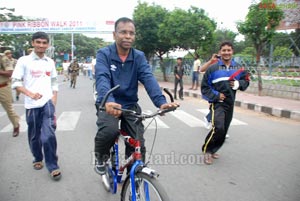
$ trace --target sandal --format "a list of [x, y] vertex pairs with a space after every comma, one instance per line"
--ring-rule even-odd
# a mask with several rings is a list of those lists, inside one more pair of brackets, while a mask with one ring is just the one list
[[214, 153], [213, 155], [212, 153], [212, 158], [215, 159], [219, 159], [220, 157], [220, 155], [216, 153]]
[[211, 165], [213, 162], [212, 154], [208, 153], [209, 154], [204, 154], [204, 163], [208, 165]]
[[39, 170], [43, 168], [43, 162], [41, 161], [39, 162], [35, 162], [33, 163], [33, 167], [35, 170]]
[[58, 170], [53, 170], [50, 174], [51, 178], [56, 181], [60, 180], [61, 176], [61, 172], [57, 169]]

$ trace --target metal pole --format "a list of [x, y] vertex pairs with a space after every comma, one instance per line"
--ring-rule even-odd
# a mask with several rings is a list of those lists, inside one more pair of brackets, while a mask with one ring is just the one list
[[71, 62], [74, 58], [74, 37], [72, 32], [71, 35], [71, 49], [72, 59]]

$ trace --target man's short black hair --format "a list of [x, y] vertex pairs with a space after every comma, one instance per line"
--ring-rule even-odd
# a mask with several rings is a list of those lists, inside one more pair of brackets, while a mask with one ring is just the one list
[[32, 41], [34, 41], [36, 39], [46, 39], [48, 43], [49, 41], [49, 37], [47, 33], [43, 32], [37, 32], [33, 34], [32, 37]]
[[229, 41], [225, 41], [221, 43], [219, 49], [219, 50], [223, 49], [221, 48], [226, 45], [232, 47], [230, 48], [234, 49], [233, 44]]
[[114, 28], [116, 32], [117, 28], [117, 27], [120, 22], [126, 23], [129, 22], [135, 25], [133, 20], [129, 18], [125, 17], [122, 17], [118, 19], [115, 23]]
[[177, 60], [181, 60], [182, 61], [183, 60], [182, 57], [178, 57]]

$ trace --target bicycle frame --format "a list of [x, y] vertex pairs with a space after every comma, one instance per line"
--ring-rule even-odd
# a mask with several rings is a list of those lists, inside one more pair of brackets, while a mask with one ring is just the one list
[[[111, 167], [107, 166], [108, 173], [110, 178], [109, 182], [110, 182], [109, 187], [111, 192], [114, 194], [117, 192], [117, 184], [122, 182], [122, 178], [124, 170], [130, 165], [132, 165], [130, 171], [125, 180], [125, 184], [128, 188], [129, 181], [131, 186], [131, 200], [134, 201], [137, 199], [136, 184], [135, 177], [136, 179], [136, 174], [140, 174], [141, 171], [146, 177], [147, 174], [149, 178], [157, 177], [158, 175], [155, 171], [145, 165], [142, 160], [141, 146], [140, 141], [133, 138], [127, 134], [127, 133], [120, 129], [119, 134], [112, 149], [111, 158]], [[129, 115], [132, 115], [141, 121], [147, 118], [152, 118], [158, 115], [161, 115], [167, 112], [173, 111], [177, 108], [176, 107], [160, 110], [150, 115], [140, 114], [136, 114], [136, 112], [131, 110], [116, 108]], [[130, 146], [134, 148], [134, 152], [128, 157], [122, 165], [120, 165], [119, 150], [119, 144], [118, 146], [119, 138]], [[119, 88], [119, 85], [118, 85], [111, 89], [110, 89], [104, 97], [99, 107], [99, 110], [105, 111], [105, 103], [109, 95], [115, 90]], [[146, 200], [150, 200], [149, 186], [147, 182], [144, 182], [142, 187], [144, 188], [143, 190]], [[169, 95], [172, 102], [174, 101], [172, 95], [168, 90], [164, 89], [167, 94]], [[160, 188], [161, 196], [168, 200], [166, 195], [162, 189]], [[156, 187], [158, 184], [156, 182]], [[122, 191], [123, 194], [123, 188]]]
[[[112, 170], [114, 173], [114, 187], [116, 187], [116, 183], [121, 183], [124, 170], [130, 165], [132, 165], [130, 173], [129, 172], [132, 186], [132, 192], [135, 192], [135, 188], [134, 177], [137, 166], [138, 167], [143, 165], [141, 152], [140, 141], [135, 139], [130, 136], [125, 132], [121, 130], [120, 129], [120, 134], [116, 140], [115, 139], [115, 143], [113, 147], [114, 151], [114, 157], [115, 157], [114, 161], [112, 161], [114, 169]], [[123, 164], [120, 164], [119, 153], [119, 139], [120, 139], [126, 143], [127, 143], [132, 147], [133, 147], [135, 151], [127, 158]], [[116, 193], [117, 189], [118, 188], [114, 188], [113, 190], [112, 188], [112, 193]], [[133, 194], [135, 198], [135, 193], [133, 193]]]

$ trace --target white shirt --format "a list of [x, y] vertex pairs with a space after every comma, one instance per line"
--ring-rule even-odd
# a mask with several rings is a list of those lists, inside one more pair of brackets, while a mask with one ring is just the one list
[[196, 59], [195, 61], [194, 59], [193, 67], [193, 71], [198, 71], [200, 69], [201, 63], [200, 59]]
[[54, 61], [50, 58], [46, 56], [39, 58], [33, 51], [30, 55], [24, 56], [18, 59], [15, 69], [13, 72], [12, 77], [13, 81], [12, 88], [15, 88], [19, 86], [24, 86], [28, 90], [34, 93], [40, 93], [42, 96], [42, 98], [35, 100], [25, 95], [25, 108], [28, 109], [35, 108], [39, 108], [45, 105], [53, 96], [53, 91], [58, 91], [57, 78], [57, 73]]
[[63, 69], [64, 71], [68, 71], [68, 69], [70, 65], [70, 63], [68, 62], [64, 62], [66, 63], [62, 63]]

